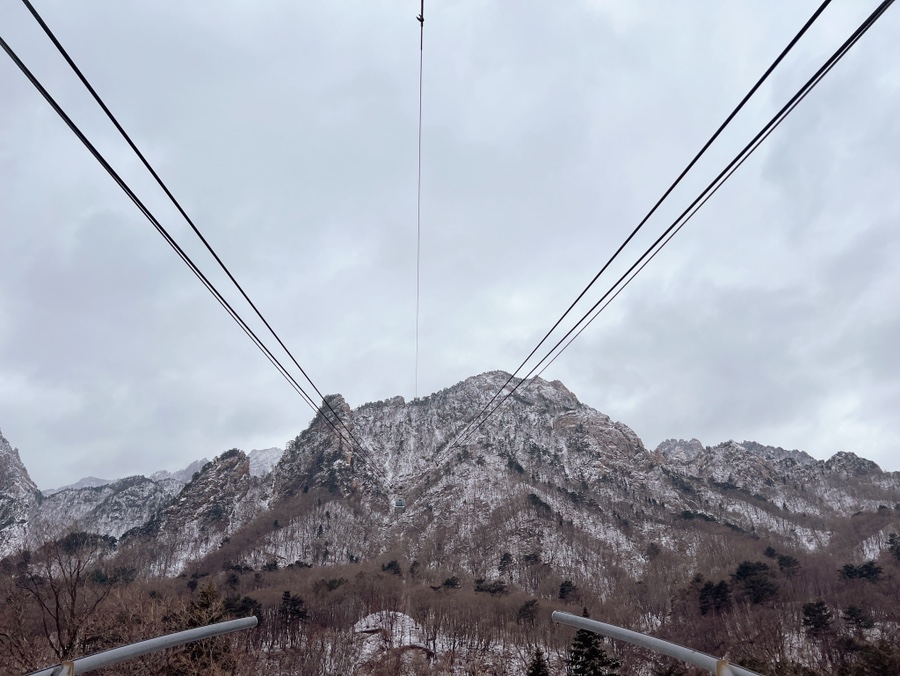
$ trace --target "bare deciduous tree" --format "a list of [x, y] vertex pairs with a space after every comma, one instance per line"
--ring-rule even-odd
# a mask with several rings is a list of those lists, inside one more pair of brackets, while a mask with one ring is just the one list
[[70, 659], [80, 652], [86, 642], [90, 642], [91, 623], [115, 584], [128, 577], [127, 571], [109, 570], [105, 564], [117, 545], [114, 538], [83, 532], [72, 532], [41, 545], [34, 550], [21, 550], [15, 560], [14, 580], [18, 588], [33, 599], [40, 611], [40, 622], [42, 633], [53, 652], [60, 660]]

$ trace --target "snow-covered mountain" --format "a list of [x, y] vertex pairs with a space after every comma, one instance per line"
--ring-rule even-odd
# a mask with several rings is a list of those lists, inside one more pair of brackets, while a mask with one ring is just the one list
[[85, 488], [94, 488], [103, 486], [114, 482], [110, 479], [105, 479], [89, 476], [81, 479], [71, 484], [57, 488], [51, 489], [44, 489], [41, 493], [45, 496], [50, 496], [56, 493], [67, 490], [77, 490]]
[[20, 459], [18, 449], [14, 449], [0, 431], [0, 556], [4, 555], [22, 544], [26, 535], [29, 518], [38, 504], [40, 493]]
[[[882, 472], [875, 464], [846, 452], [820, 462], [805, 453], [748, 442], [704, 446], [700, 441], [669, 440], [649, 451], [630, 428], [587, 406], [559, 382], [530, 381], [481, 425], [469, 425], [509, 375], [491, 371], [434, 394], [407, 402], [401, 396], [352, 409], [340, 395], [331, 395], [324, 410], [283, 450], [229, 451], [199, 468], [183, 486], [175, 480], [134, 477], [98, 487], [69, 490], [28, 503], [27, 473], [18, 469], [16, 528], [56, 520], [64, 509], [87, 528], [119, 537], [127, 547], [144, 548], [152, 571], [169, 575], [204, 557], [248, 566], [331, 565], [368, 559], [393, 550], [408, 558], [488, 577], [499, 574], [500, 557], [509, 563], [504, 573], [513, 583], [525, 581], [536, 566], [550, 566], [575, 580], [600, 566], [611, 574], [638, 578], [660, 551], [688, 559], [701, 556], [706, 542], [727, 537], [735, 548], [764, 539], [779, 548], [818, 550], [831, 547], [837, 532], [863, 555], [884, 548], [888, 530], [900, 531], [900, 474]], [[864, 533], [850, 518], [861, 511], [885, 515], [884, 524]], [[350, 444], [327, 422], [336, 412], [355, 440]]]
[[264, 477], [270, 473], [280, 460], [284, 453], [284, 449], [274, 447], [266, 449], [257, 449], [253, 450], [249, 453], [250, 471], [251, 476], [258, 477]]
[[168, 479], [173, 479], [183, 484], [188, 483], [196, 472], [200, 471], [209, 461], [206, 457], [192, 462], [182, 469], [174, 472], [163, 470], [152, 473], [149, 478], [154, 481], [160, 481]]
[[100, 485], [81, 488], [62, 489], [44, 498], [31, 514], [30, 524], [32, 529], [49, 536], [72, 529], [119, 537], [125, 532], [146, 522], [160, 509], [169, 504], [185, 485], [176, 479], [152, 480], [142, 476], [133, 476]]
[[99, 479], [95, 477], [86, 477], [71, 485], [43, 492], [42, 499], [32, 508], [29, 519], [31, 530], [41, 537], [48, 536], [74, 528], [116, 537], [145, 523], [159, 510], [168, 505], [197, 471], [210, 461], [203, 459], [191, 463], [183, 469], [175, 472], [159, 471], [148, 477], [138, 475], [115, 480]]
[[[648, 550], [668, 549], [680, 556], [695, 557], [709, 537], [728, 537], [753, 542], [763, 537], [779, 546], [810, 550], [828, 547], [835, 531], [856, 512], [871, 512], [900, 503], [900, 478], [846, 452], [823, 463], [803, 453], [746, 442], [705, 447], [699, 441], [669, 441], [650, 452], [630, 428], [579, 402], [561, 383], [538, 380], [523, 388], [480, 427], [466, 427], [508, 376], [494, 371], [409, 403], [399, 397], [351, 409], [340, 395], [328, 396], [327, 416], [337, 413], [360, 446], [342, 440], [321, 413], [288, 447], [270, 475], [254, 478], [247, 455], [234, 450], [213, 461], [159, 517], [151, 534], [162, 570], [210, 555], [256, 568], [299, 562], [305, 565], [329, 565], [377, 557], [388, 551], [402, 551], [409, 560], [442, 561], [442, 565], [486, 576], [497, 573], [498, 547], [515, 563], [512, 580], [527, 576], [531, 565], [550, 565], [576, 578], [597, 565], [635, 577], [649, 564]], [[870, 548], [886, 541], [887, 525], [881, 534], [867, 534]]]

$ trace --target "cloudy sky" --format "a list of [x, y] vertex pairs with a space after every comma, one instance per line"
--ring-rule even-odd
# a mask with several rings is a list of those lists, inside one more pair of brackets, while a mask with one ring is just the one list
[[[42, 15], [324, 393], [342, 393], [351, 405], [415, 392], [416, 159], [419, 37], [416, 0], [350, 0], [346, 2], [34, 0]], [[513, 371], [820, 3], [816, 2], [668, 2], [447, 0], [426, 3], [419, 396], [485, 370]], [[900, 9], [892, 9], [677, 237], [549, 370], [586, 403], [632, 426], [649, 448], [670, 437], [697, 437], [707, 445], [733, 438], [803, 449], [820, 459], [847, 449], [900, 471], [900, 267]], [[229, 449], [281, 446], [306, 426], [312, 413], [209, 295], [4, 55], [0, 78], [0, 426], [41, 488], [69, 483], [85, 475], [113, 477], [179, 467]], [[623, 271], [873, 9], [875, 1], [836, 0], [638, 239], [616, 270]], [[0, 32], [213, 280], [226, 290], [222, 276], [19, 2], [0, 4]], [[617, 275], [604, 276], [586, 300], [592, 305]]]

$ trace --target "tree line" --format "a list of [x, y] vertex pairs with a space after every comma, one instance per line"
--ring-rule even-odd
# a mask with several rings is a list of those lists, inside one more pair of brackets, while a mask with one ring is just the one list
[[[765, 674], [870, 676], [900, 672], [900, 536], [891, 532], [880, 555], [866, 560], [841, 560], [832, 552], [785, 551], [753, 540], [738, 550], [747, 557], [731, 561], [720, 551], [698, 569], [658, 542], [647, 548], [644, 575], [635, 581], [612, 569], [574, 579], [564, 578], [550, 566], [517, 560], [500, 550], [486, 574], [443, 568], [438, 561], [407, 560], [403, 548], [373, 560], [328, 566], [273, 561], [258, 567], [215, 557], [191, 564], [177, 577], [152, 577], [143, 572], [141, 550], [120, 548], [113, 537], [74, 531], [0, 561], [0, 673], [19, 673], [150, 637], [236, 617], [256, 615], [261, 622], [255, 630], [193, 644], [135, 660], [109, 673], [131, 674], [270, 673], [455, 674], [459, 673], [603, 675], [641, 673], [673, 676], [691, 674], [686, 666], [630, 645], [608, 643], [596, 635], [556, 625], [549, 619], [553, 609], [578, 612], [717, 655], [728, 653], [732, 661]], [[419, 635], [414, 646], [396, 646], [386, 640], [371, 654], [362, 655], [363, 638], [353, 628], [361, 618], [386, 610], [401, 612], [415, 623]], [[533, 573], [522, 576], [523, 565]]]

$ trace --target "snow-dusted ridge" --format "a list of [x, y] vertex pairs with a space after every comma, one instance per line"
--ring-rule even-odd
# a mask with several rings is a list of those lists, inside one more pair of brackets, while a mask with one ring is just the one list
[[[875, 464], [846, 452], [822, 462], [805, 453], [746, 441], [706, 446], [697, 440], [668, 440], [649, 451], [630, 428], [583, 404], [560, 381], [531, 380], [471, 436], [459, 442], [459, 434], [509, 376], [495, 370], [410, 402], [397, 397], [352, 408], [339, 394], [327, 398], [363, 448], [348, 447], [320, 415], [283, 450], [229, 451], [208, 463], [200, 461], [179, 473], [122, 479], [102, 486], [64, 490], [17, 514], [19, 533], [29, 523], [74, 516], [80, 524], [133, 543], [152, 542], [153, 572], [169, 575], [212, 553], [259, 568], [267, 564], [329, 565], [375, 557], [400, 547], [408, 559], [436, 560], [489, 577], [498, 575], [497, 550], [501, 545], [517, 564], [507, 575], [514, 580], [527, 575], [529, 565], [549, 565], [575, 578], [600, 565], [638, 578], [650, 563], [647, 550], [666, 549], [682, 557], [697, 556], [705, 537], [764, 538], [782, 548], [817, 549], [829, 546], [834, 529], [857, 512], [873, 512], [900, 504], [900, 474], [883, 472]], [[859, 551], [871, 551], [885, 541], [879, 534], [868, 534]], [[27, 494], [27, 472], [20, 468], [17, 481]], [[403, 499], [404, 510], [394, 509], [396, 499]]]
[[[168, 559], [186, 563], [213, 551], [255, 567], [271, 564], [327, 565], [379, 556], [400, 543], [409, 559], [433, 560], [439, 550], [444, 564], [495, 576], [498, 542], [518, 561], [538, 561], [577, 576], [599, 565], [621, 568], [638, 577], [648, 562], [646, 551], [651, 542], [685, 556], [695, 556], [702, 537], [696, 526], [731, 537], [766, 538], [781, 546], [815, 550], [829, 545], [835, 520], [900, 502], [900, 478], [842, 455], [834, 462], [817, 461], [806, 454], [749, 442], [726, 442], [709, 448], [698, 441], [669, 440], [650, 452], [630, 428], [579, 402], [561, 383], [538, 380], [525, 387], [465, 442], [454, 443], [470, 418], [479, 411], [508, 376], [492, 371], [412, 402], [396, 397], [352, 409], [340, 395], [327, 397], [360, 442], [362, 450], [345, 446], [320, 416], [292, 442], [268, 476], [253, 476], [251, 459], [242, 453], [215, 460], [199, 486], [189, 485], [158, 525], [172, 546]], [[199, 508], [218, 482], [229, 487], [213, 518]], [[254, 532], [255, 542], [237, 547], [229, 543], [239, 532]], [[398, 498], [406, 504], [401, 512], [393, 508]]]
[[284, 449], [275, 447], [272, 448], [252, 450], [248, 455], [250, 466], [250, 475], [256, 477], [263, 477], [269, 474], [281, 459], [284, 453]]
[[149, 478], [154, 481], [159, 481], [167, 479], [173, 479], [183, 484], [188, 483], [196, 472], [200, 471], [209, 461], [206, 457], [192, 462], [182, 469], [174, 472], [170, 472], [165, 470], [158, 471], [151, 474]]
[[85, 488], [94, 488], [103, 486], [112, 483], [114, 480], [98, 478], [99, 477], [87, 476], [71, 484], [57, 488], [49, 489], [43, 489], [42, 494], [47, 497], [66, 490], [77, 490]]
[[12, 447], [0, 431], [0, 557], [23, 545], [27, 533], [29, 518], [38, 504], [40, 493], [21, 461], [18, 450]]

